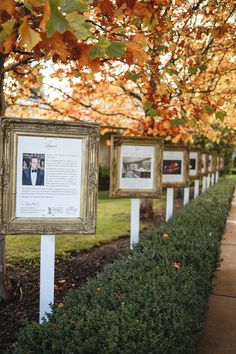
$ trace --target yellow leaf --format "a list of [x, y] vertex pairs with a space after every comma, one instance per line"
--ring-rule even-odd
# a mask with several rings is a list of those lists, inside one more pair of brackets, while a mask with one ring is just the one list
[[169, 121], [165, 120], [167, 121], [164, 121], [163, 126], [163, 128], [168, 129], [170, 129], [171, 125]]
[[169, 238], [168, 232], [167, 234], [166, 231], [163, 235], [163, 240], [168, 240]]
[[181, 267], [181, 263], [177, 262], [174, 262], [173, 265], [176, 269], [180, 269]]
[[19, 45], [24, 47], [28, 50], [31, 51], [41, 40], [40, 34], [34, 30], [30, 27], [28, 21], [28, 17], [25, 17], [25, 18], [19, 29], [19, 32], [21, 36], [21, 39]]
[[172, 140], [173, 143], [178, 143], [181, 138], [181, 134], [177, 134]]

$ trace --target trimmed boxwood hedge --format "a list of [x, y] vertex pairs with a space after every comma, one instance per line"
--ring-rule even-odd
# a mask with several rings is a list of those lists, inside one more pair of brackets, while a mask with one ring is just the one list
[[108, 266], [96, 278], [92, 279], [81, 289], [71, 292], [67, 297], [63, 308], [54, 308], [53, 315], [49, 315], [49, 321], [43, 325], [33, 324], [27, 326], [20, 334], [14, 352], [18, 354], [33, 353], [56, 353], [71, 354], [76, 353], [99, 354], [132, 354], [136, 353], [145, 354], [188, 354], [193, 353], [201, 331], [203, 317], [209, 295], [212, 289], [212, 283], [213, 275], [219, 261], [220, 242], [229, 208], [235, 184], [233, 180], [226, 180], [212, 188], [186, 206], [169, 221], [156, 230], [146, 232], [144, 238], [130, 255]]

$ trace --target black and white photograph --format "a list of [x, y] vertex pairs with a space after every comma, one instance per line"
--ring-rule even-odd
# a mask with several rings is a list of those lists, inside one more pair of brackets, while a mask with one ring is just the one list
[[44, 186], [44, 180], [45, 158], [45, 154], [35, 153], [23, 153], [22, 164], [22, 185], [27, 186], [25, 185], [36, 186]]
[[151, 176], [151, 158], [135, 157], [125, 157], [124, 155], [122, 162], [122, 178], [150, 178]]
[[182, 165], [182, 161], [180, 160], [163, 160], [163, 174], [170, 175], [178, 175], [182, 173], [182, 169], [181, 171]]

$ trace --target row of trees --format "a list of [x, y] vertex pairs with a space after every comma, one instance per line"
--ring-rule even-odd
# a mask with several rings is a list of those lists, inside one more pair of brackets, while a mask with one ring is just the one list
[[[234, 118], [235, 102], [235, 86], [236, 58], [235, 53], [236, 31], [236, 3], [232, 0], [53, 0], [0, 0], [0, 114], [30, 117], [34, 114], [55, 118], [67, 117], [71, 119], [93, 121], [100, 123], [103, 133], [108, 129], [122, 129], [127, 134], [161, 136], [174, 143], [191, 141], [201, 145], [208, 143], [216, 145], [220, 149], [227, 147], [235, 141], [236, 122]], [[4, 264], [4, 242], [0, 242], [0, 265]], [[0, 286], [0, 297], [8, 298], [8, 294], [4, 286]], [[34, 112], [28, 105], [32, 93], [36, 100], [34, 104]], [[0, 270], [0, 283], [4, 283], [4, 265]], [[54, 80], [49, 82], [48, 75]]]

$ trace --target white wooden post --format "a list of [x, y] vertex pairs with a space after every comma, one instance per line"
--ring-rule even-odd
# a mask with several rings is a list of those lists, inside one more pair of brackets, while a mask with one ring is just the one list
[[219, 179], [219, 172], [217, 170], [216, 175], [216, 183], [218, 183]]
[[130, 242], [130, 248], [132, 249], [134, 244], [138, 243], [139, 242], [139, 238], [140, 220], [140, 199], [132, 198], [131, 201], [131, 223]]
[[184, 196], [183, 205], [187, 205], [189, 203], [190, 189], [189, 187], [185, 187], [184, 190]]
[[198, 197], [199, 193], [199, 180], [195, 180], [194, 183], [194, 199]]
[[210, 178], [210, 174], [208, 174], [207, 179], [207, 188], [211, 187], [210, 186], [210, 181], [211, 183]]
[[203, 176], [202, 185], [202, 193], [204, 193], [206, 191], [207, 187], [207, 177], [205, 176]]
[[211, 181], [212, 187], [214, 185], [215, 181], [214, 177], [215, 179], [215, 177], [214, 173], [212, 173], [211, 177]]
[[166, 205], [166, 221], [167, 221], [171, 218], [173, 214], [174, 204], [174, 188], [167, 188]]
[[40, 302], [39, 321], [40, 323], [44, 322], [42, 320], [46, 313], [51, 313], [50, 304], [54, 304], [54, 277], [55, 255], [55, 235], [41, 235], [41, 241], [40, 264]]

